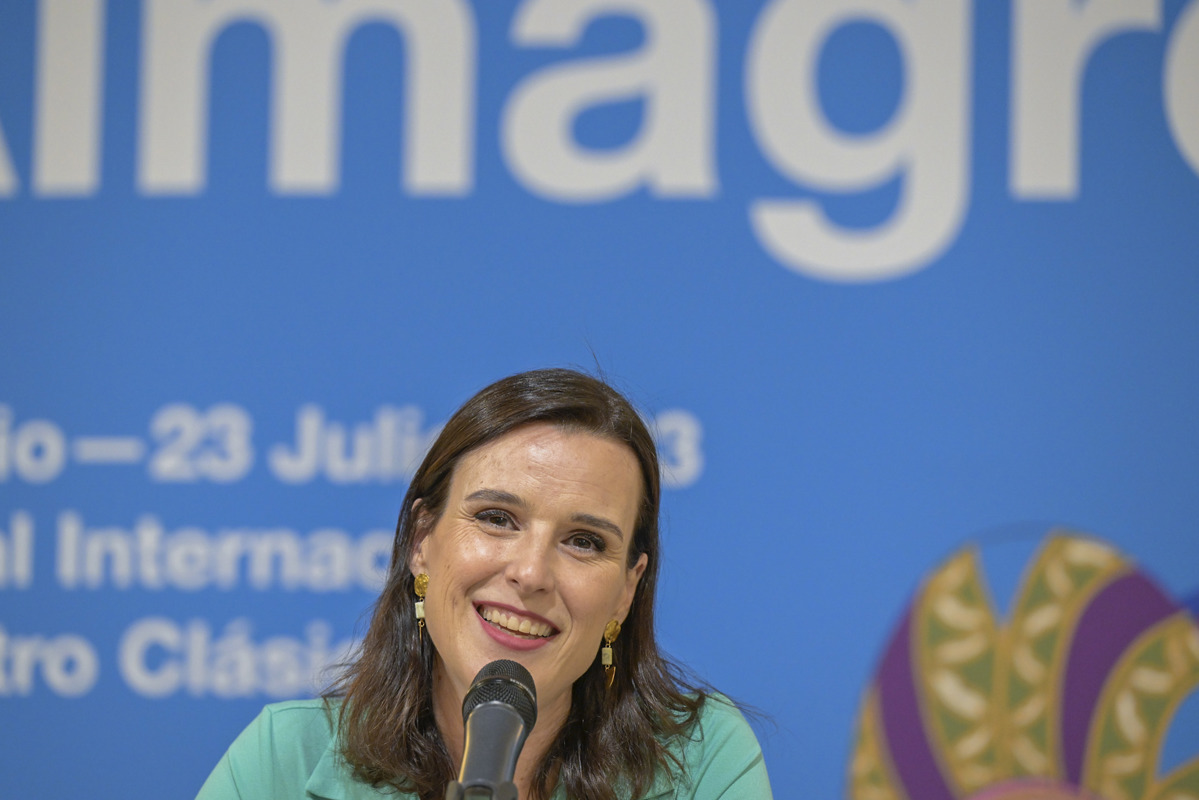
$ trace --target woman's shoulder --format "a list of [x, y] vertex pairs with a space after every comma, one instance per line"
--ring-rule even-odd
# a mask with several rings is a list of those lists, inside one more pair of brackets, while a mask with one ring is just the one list
[[325, 754], [335, 737], [337, 706], [320, 699], [286, 701], [267, 705], [234, 744], [247, 740], [244, 744], [253, 744], [256, 754], [267, 750], [294, 760], [297, 767], [312, 766]]
[[724, 695], [714, 692], [706, 695], [698, 717], [677, 753], [683, 762], [686, 777], [684, 784], [663, 795], [680, 798], [735, 798], [739, 800], [760, 800], [771, 797], [769, 782], [760, 745], [746, 718], [734, 702]]
[[745, 716], [736, 702], [720, 692], [711, 691], [704, 694], [704, 702], [700, 712], [700, 721], [706, 725], [740, 727], [747, 724]]
[[344, 766], [335, 747], [337, 704], [317, 699], [281, 702], [266, 706], [232, 743], [200, 792], [202, 800], [250, 797], [263, 798], [303, 796], [311, 781], [344, 780]]
[[290, 731], [308, 731], [314, 727], [319, 729], [323, 724], [331, 737], [337, 711], [340, 705], [339, 701], [316, 698], [312, 699], [290, 700], [268, 704], [262, 708], [255, 722], [283, 732]]
[[704, 694], [703, 703], [687, 738], [692, 745], [702, 744], [701, 752], [733, 746], [750, 751], [761, 752], [757, 739], [744, 714], [733, 700], [717, 691]]

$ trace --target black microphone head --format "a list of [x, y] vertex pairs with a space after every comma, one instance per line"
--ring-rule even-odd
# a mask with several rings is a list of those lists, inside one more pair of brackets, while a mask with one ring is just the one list
[[537, 716], [535, 684], [529, 671], [520, 664], [512, 660], [502, 659], [491, 662], [482, 668], [474, 680], [464, 699], [463, 708], [464, 722], [476, 707], [486, 702], [499, 702], [514, 708], [525, 724], [526, 731], [532, 729]]

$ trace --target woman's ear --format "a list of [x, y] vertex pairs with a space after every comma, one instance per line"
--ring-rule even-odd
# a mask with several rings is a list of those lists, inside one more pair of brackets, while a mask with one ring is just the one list
[[623, 623], [627, 616], [635, 597], [636, 589], [648, 563], [648, 557], [647, 553], [641, 553], [635, 565], [627, 570], [626, 584], [618, 611], [617, 619]]
[[414, 535], [412, 547], [409, 554], [408, 563], [409, 570], [414, 576], [427, 571], [427, 564], [423, 550], [424, 544], [433, 524], [422, 500], [418, 498], [413, 503], [410, 514], [412, 527]]

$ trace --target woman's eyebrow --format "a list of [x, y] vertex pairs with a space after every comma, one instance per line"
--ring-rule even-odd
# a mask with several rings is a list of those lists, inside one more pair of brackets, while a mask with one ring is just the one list
[[[469, 502], [491, 502], [526, 509], [528, 504], [519, 496], [502, 490], [484, 488], [477, 490], [466, 496], [465, 500]], [[571, 516], [571, 521], [577, 523], [590, 526], [610, 533], [624, 541], [625, 535], [622, 529], [616, 524], [602, 517], [586, 513], [579, 513]]]
[[589, 514], [584, 513], [576, 514], [571, 517], [572, 521], [578, 523], [586, 525], [606, 531], [616, 536], [622, 540], [625, 538], [624, 533], [618, 525], [606, 519]]
[[525, 501], [517, 495], [505, 491], [493, 489], [480, 489], [468, 495], [465, 499], [468, 501], [482, 501], [499, 503], [523, 508], [527, 507]]

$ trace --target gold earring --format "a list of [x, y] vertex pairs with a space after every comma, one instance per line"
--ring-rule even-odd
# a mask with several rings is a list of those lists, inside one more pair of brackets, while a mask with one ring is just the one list
[[425, 613], [424, 600], [427, 593], [429, 581], [429, 575], [422, 573], [415, 576], [414, 585], [414, 590], [418, 599], [415, 603], [414, 608], [418, 626], [418, 635], [423, 643], [423, 630], [425, 626]]
[[601, 662], [605, 671], [606, 687], [610, 689], [614, 683], [615, 675], [615, 669], [613, 658], [612, 643], [618, 636], [621, 630], [621, 624], [616, 620], [612, 620], [606, 626], [603, 633], [604, 645], [601, 650]]

